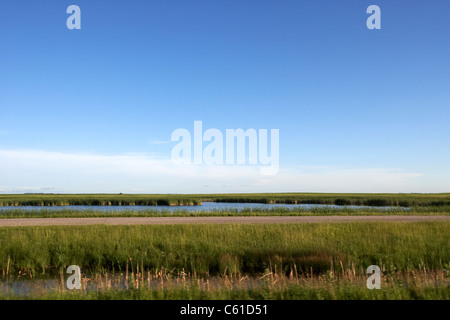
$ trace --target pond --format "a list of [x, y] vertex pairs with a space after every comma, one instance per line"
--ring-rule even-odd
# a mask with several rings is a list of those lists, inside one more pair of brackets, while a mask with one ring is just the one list
[[108, 212], [115, 211], [115, 212], [129, 210], [139, 211], [148, 210], [167, 211], [171, 212], [176, 211], [188, 211], [192, 212], [199, 211], [211, 211], [215, 210], [220, 211], [233, 210], [241, 211], [245, 209], [261, 209], [265, 210], [275, 208], [294, 209], [298, 208], [307, 209], [322, 208], [343, 209], [347, 208], [354, 209], [374, 209], [385, 210], [399, 207], [385, 207], [363, 206], [342, 206], [334, 205], [312, 204], [275, 204], [253, 203], [235, 203], [213, 202], [203, 202], [203, 205], [193, 206], [70, 206], [22, 206], [0, 207], [0, 211], [15, 210], [33, 210], [37, 211], [42, 210], [77, 210], [81, 211], [86, 210], [92, 210]]

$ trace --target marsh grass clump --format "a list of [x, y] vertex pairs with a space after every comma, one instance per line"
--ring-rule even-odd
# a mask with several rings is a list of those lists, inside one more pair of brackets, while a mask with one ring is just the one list
[[201, 205], [201, 199], [188, 197], [181, 195], [168, 196], [154, 195], [126, 195], [122, 194], [112, 195], [52, 195], [30, 195], [27, 194], [23, 195], [0, 195], [0, 206], [85, 206], [160, 206], [183, 205]]
[[288, 204], [309, 204], [338, 205], [373, 206], [396, 206], [401, 207], [424, 206], [434, 205], [439, 206], [449, 205], [450, 199], [450, 194], [446, 193], [440, 194], [353, 194], [336, 194], [314, 193], [280, 193], [278, 194], [231, 194], [215, 195], [212, 201], [221, 202], [253, 203]]

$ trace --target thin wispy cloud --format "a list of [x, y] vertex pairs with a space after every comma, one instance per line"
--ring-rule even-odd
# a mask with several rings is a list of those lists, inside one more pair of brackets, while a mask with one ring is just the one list
[[[334, 167], [282, 166], [276, 176], [262, 176], [258, 166], [243, 166], [175, 165], [171, 160], [146, 154], [133, 154], [103, 155], [84, 153], [68, 153], [37, 150], [0, 150], [0, 160], [2, 164], [0, 193], [41, 191], [50, 186], [58, 186], [58, 192], [106, 192], [161, 193], [248, 192], [250, 185], [253, 192], [439, 192], [444, 186], [437, 184], [427, 190], [420, 182], [423, 174], [415, 172], [405, 172], [397, 168], [362, 168], [358, 169]], [[33, 186], [27, 188], [22, 186]]]

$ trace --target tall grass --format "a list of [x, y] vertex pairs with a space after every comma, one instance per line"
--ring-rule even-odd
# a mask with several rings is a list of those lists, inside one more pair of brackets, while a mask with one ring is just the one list
[[[342, 205], [346, 206], [350, 205], [365, 206], [397, 206], [401, 207], [424, 206], [441, 206], [450, 205], [450, 194], [446, 193], [440, 194], [350, 194], [296, 193], [286, 193], [282, 194], [257, 194], [219, 195], [209, 198], [217, 202], [233, 202], [256, 203], [263, 203], [274, 204], [278, 203], [295, 204], [313, 204]], [[207, 198], [203, 198], [203, 201], [207, 201]]]
[[199, 199], [188, 197], [152, 195], [124, 195], [120, 194], [116, 195], [26, 195], [0, 195], [0, 206], [66, 206], [70, 205], [79, 206], [162, 206], [200, 205], [203, 203]]
[[193, 225], [111, 226], [9, 227], [0, 228], [0, 268], [4, 276], [26, 271], [34, 276], [59, 271], [72, 264], [78, 265], [86, 273], [123, 272], [129, 266], [139, 267], [143, 270], [152, 270], [163, 267], [167, 269], [202, 274], [223, 274], [229, 272], [239, 272], [243, 274], [259, 274], [270, 268], [286, 274], [294, 269], [300, 274], [320, 274], [331, 269], [338, 271], [354, 269], [361, 273], [370, 265], [375, 264], [380, 266], [384, 272], [415, 270], [444, 270], [450, 262], [450, 222], [429, 222], [425, 223], [357, 223], [335, 224], [276, 224], [272, 225], [258, 224]]

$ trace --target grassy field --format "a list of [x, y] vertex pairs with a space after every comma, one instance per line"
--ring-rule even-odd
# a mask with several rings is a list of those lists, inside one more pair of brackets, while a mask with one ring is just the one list
[[386, 271], [420, 270], [424, 268], [431, 270], [442, 270], [445, 264], [450, 262], [450, 222], [428, 222], [424, 223], [372, 223], [265, 225], [260, 224], [200, 225], [106, 226], [7, 227], [0, 229], [0, 269], [4, 272], [30, 272], [35, 276], [41, 273], [50, 272], [74, 264], [91, 273], [99, 273], [109, 271], [123, 271], [131, 261], [144, 269], [166, 268], [206, 274], [222, 274], [226, 269], [244, 273], [259, 273], [271, 266], [289, 272], [295, 265], [298, 272], [327, 272], [332, 266], [338, 273], [342, 269], [353, 268], [361, 270], [372, 264], [377, 264]]
[[[26, 279], [36, 281], [46, 278], [55, 279], [61, 283], [55, 290], [38, 290], [26, 298], [97, 299], [285, 299], [449, 299], [450, 243], [450, 222], [428, 222], [424, 223], [373, 223], [262, 225], [257, 224], [128, 226], [38, 227], [13, 227], [0, 229], [0, 267], [3, 279], [2, 284]], [[65, 268], [73, 264], [80, 266], [85, 281], [96, 289], [76, 291], [64, 289]], [[382, 290], [368, 290], [365, 286], [365, 269], [373, 263], [381, 267], [384, 281]], [[3, 289], [2, 298], [16, 298], [10, 289]], [[123, 285], [119, 288], [111, 284], [111, 280]]]
[[450, 205], [450, 193], [434, 194], [341, 194], [309, 193], [272, 193], [270, 194], [203, 194], [187, 195], [177, 194], [165, 195], [155, 194], [149, 195], [127, 194], [32, 194], [0, 195], [0, 206], [49, 206], [72, 205], [186, 205], [198, 205], [206, 201], [255, 203], [320, 204], [353, 205], [378, 206], [400, 206], [404, 207], [419, 206], [437, 206]]

